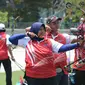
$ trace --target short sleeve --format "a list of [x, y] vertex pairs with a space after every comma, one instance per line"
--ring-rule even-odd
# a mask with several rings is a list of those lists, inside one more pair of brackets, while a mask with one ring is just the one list
[[50, 40], [52, 44], [52, 48], [53, 52], [58, 53], [58, 52], [60, 48], [63, 44], [59, 43], [60, 42], [55, 41], [52, 39], [50, 39]]
[[6, 34], [6, 43], [7, 45], [11, 45], [12, 44], [9, 40], [10, 35]]
[[72, 40], [78, 38], [76, 36], [72, 35], [71, 35], [64, 33], [63, 35], [66, 39], [66, 44], [68, 44], [72, 42]]
[[66, 44], [72, 43], [71, 42], [71, 38], [69, 34], [65, 33], [63, 33], [63, 37], [64, 36], [66, 40]]

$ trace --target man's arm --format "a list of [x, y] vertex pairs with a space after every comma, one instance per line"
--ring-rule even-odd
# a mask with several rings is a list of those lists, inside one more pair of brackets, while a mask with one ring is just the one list
[[12, 45], [8, 45], [8, 50], [12, 60], [15, 61], [15, 59], [13, 55], [12, 51], [11, 47], [12, 49]]
[[8, 49], [8, 51], [10, 55], [12, 60], [15, 61], [12, 51], [12, 45], [10, 41], [9, 42], [9, 37], [11, 36], [7, 35], [6, 36], [6, 42]]
[[59, 53], [60, 52], [64, 52], [77, 48], [75, 47], [79, 47], [83, 42], [83, 40], [79, 41], [78, 43], [70, 44], [66, 44], [64, 45], [55, 41], [51, 39], [50, 39], [52, 43], [52, 46], [53, 52]]

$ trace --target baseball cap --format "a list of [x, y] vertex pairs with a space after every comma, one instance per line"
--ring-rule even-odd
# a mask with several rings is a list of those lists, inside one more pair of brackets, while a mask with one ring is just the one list
[[63, 19], [55, 16], [50, 16], [52, 17], [48, 17], [46, 23], [49, 24], [50, 22], [54, 22], [58, 20], [62, 20]]
[[0, 23], [0, 31], [5, 31], [5, 25], [2, 23]]

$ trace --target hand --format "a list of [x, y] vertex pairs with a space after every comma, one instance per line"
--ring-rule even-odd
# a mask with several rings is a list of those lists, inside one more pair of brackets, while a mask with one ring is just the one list
[[79, 45], [82, 46], [85, 41], [85, 40], [78, 40]]
[[30, 34], [30, 37], [34, 38], [32, 37], [38, 37], [35, 33], [31, 32], [28, 32], [25, 34], [29, 36]]
[[25, 31], [28, 32], [30, 31], [31, 27], [27, 27], [26, 29], [25, 27]]
[[15, 58], [13, 57], [11, 57], [12, 61], [15, 61]]

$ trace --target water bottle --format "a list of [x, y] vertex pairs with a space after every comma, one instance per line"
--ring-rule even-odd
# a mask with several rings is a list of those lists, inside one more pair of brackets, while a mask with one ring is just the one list
[[19, 82], [17, 82], [16, 85], [21, 85], [21, 83]]
[[74, 83], [75, 85], [75, 82], [74, 77], [75, 73], [69, 73], [69, 77], [73, 85]]

